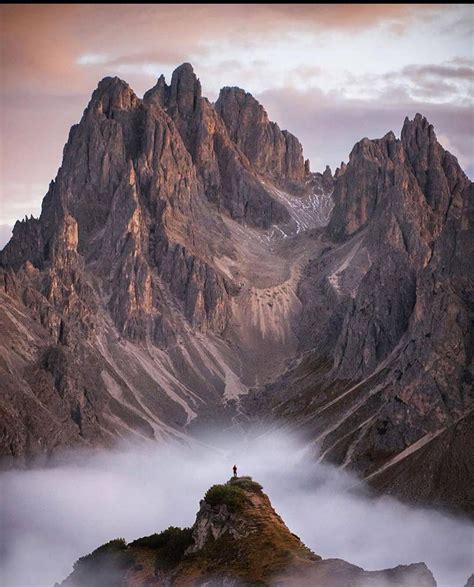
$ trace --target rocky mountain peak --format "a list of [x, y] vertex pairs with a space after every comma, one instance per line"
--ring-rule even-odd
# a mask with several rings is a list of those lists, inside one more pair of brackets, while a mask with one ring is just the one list
[[410, 129], [418, 129], [423, 132], [432, 132], [434, 129], [432, 124], [430, 124], [426, 117], [420, 113], [416, 113], [412, 121], [407, 115], [406, 115], [402, 129], [402, 136], [406, 131], [410, 132]]
[[[421, 114], [417, 114], [413, 120], [405, 119], [399, 140], [391, 130], [382, 139], [372, 139], [364, 138], [355, 145], [350, 154], [349, 162], [343, 173], [338, 170], [334, 196], [335, 206], [329, 229], [333, 236], [339, 238], [353, 234], [365, 226], [373, 216], [377, 207], [381, 210], [386, 204], [386, 195], [390, 186], [393, 194], [389, 206], [402, 206], [405, 214], [413, 216], [416, 210], [419, 215], [418, 222], [427, 226], [431, 224], [430, 231], [438, 231], [448, 208], [453, 191], [468, 181], [458, 164], [456, 158], [444, 150], [438, 142], [433, 126]], [[417, 206], [402, 197], [406, 188], [401, 185], [402, 177], [414, 196], [420, 202]], [[417, 197], [421, 194], [435, 213], [434, 217], [429, 221], [430, 211], [424, 208], [423, 201]]]
[[188, 63], [184, 63], [173, 71], [168, 102], [168, 108], [176, 108], [181, 117], [190, 117], [200, 105], [201, 93], [201, 85], [199, 80], [195, 74], [192, 66]]
[[105, 77], [99, 83], [96, 90], [94, 91], [88, 108], [92, 109], [96, 112], [102, 112], [108, 117], [113, 110], [131, 110], [137, 107], [141, 102], [127, 83], [123, 80], [117, 77]]
[[344, 161], [341, 161], [340, 166], [336, 168], [334, 175], [334, 179], [336, 179], [345, 172], [347, 165]]
[[[412, 165], [417, 171], [421, 171], [421, 167], [426, 169], [429, 165], [428, 158], [432, 158], [438, 154], [433, 151], [441, 151], [442, 149], [438, 143], [434, 128], [425, 117], [417, 113], [412, 121], [406, 116], [401, 133], [401, 140], [409, 160]], [[416, 178], [421, 179], [421, 176]]]
[[298, 140], [289, 131], [281, 131], [278, 125], [270, 120], [262, 105], [249, 93], [237, 87], [226, 87], [221, 90], [215, 106], [217, 112], [224, 122], [231, 138], [243, 152], [260, 173], [267, 175], [278, 181], [287, 180], [302, 180], [306, 174], [306, 170], [302, 147]]
[[99, 587], [111, 587], [118, 584], [128, 587], [152, 584], [164, 587], [170, 585], [211, 585], [215, 587], [240, 587], [280, 585], [287, 587], [339, 587], [389, 584], [393, 587], [437, 587], [432, 575], [424, 563], [401, 566], [389, 570], [368, 572], [340, 559], [323, 560], [304, 545], [297, 535], [291, 532], [273, 508], [269, 499], [260, 486], [249, 477], [233, 478], [224, 484], [211, 486], [201, 503], [193, 528], [180, 529], [172, 526], [163, 532], [136, 540], [127, 545], [123, 539], [113, 540], [75, 562], [73, 573], [62, 583], [61, 587]]
[[260, 124], [267, 124], [269, 121], [268, 115], [262, 105], [248, 92], [241, 88], [235, 86], [231, 87], [227, 86], [220, 90], [219, 96], [215, 106], [222, 118], [232, 124], [232, 129], [235, 130], [236, 125], [232, 115], [236, 110], [242, 113], [242, 117], [251, 116]]
[[334, 186], [334, 182], [335, 178], [333, 176], [331, 169], [329, 165], [327, 165], [323, 173], [322, 174], [322, 184], [325, 190], [328, 192], [332, 191]]
[[465, 184], [467, 178], [460, 168], [456, 158], [444, 150], [437, 140], [434, 128], [425, 117], [418, 113], [413, 120], [406, 119], [401, 133], [401, 139], [405, 153], [418, 184], [425, 196], [426, 200], [435, 213], [445, 216], [450, 200], [450, 194], [457, 185]]
[[160, 75], [154, 87], [147, 91], [144, 95], [144, 103], [154, 101], [166, 110], [170, 110], [170, 114], [175, 118], [190, 120], [200, 107], [202, 95], [201, 85], [190, 63], [184, 63], [173, 71], [170, 85], [167, 85], [164, 75]]
[[168, 100], [169, 96], [169, 87], [166, 83], [165, 78], [163, 74], [161, 74], [158, 79], [154, 87], [153, 87], [144, 94], [143, 99], [144, 103], [152, 101], [157, 103], [161, 108], [167, 107]]
[[[387, 460], [442, 426], [452, 426], [460, 418], [467, 419], [473, 404], [471, 377], [464, 369], [472, 369], [471, 337], [468, 317], [472, 306], [472, 263], [463, 252], [472, 247], [473, 232], [466, 215], [473, 187], [453, 156], [438, 143], [433, 126], [419, 114], [412, 120], [406, 119], [399, 141], [391, 131], [379, 140], [362, 139], [354, 148], [344, 173], [337, 175], [333, 196], [335, 205], [327, 230], [332, 239], [346, 243], [351, 269], [346, 272], [347, 261], [341, 261], [327, 277], [339, 298], [349, 300], [335, 350], [331, 378], [359, 380], [375, 374], [382, 364], [387, 370], [379, 412], [370, 425], [343, 450], [333, 436], [333, 457], [337, 451], [342, 459], [362, 453], [369, 446], [377, 446], [366, 459], [363, 468], [365, 475], [377, 468], [377, 459]], [[441, 374], [450, 372], [449, 379]]]

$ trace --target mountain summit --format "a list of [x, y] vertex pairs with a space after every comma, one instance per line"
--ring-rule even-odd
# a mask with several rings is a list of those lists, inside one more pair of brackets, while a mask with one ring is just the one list
[[266, 586], [305, 587], [360, 587], [385, 584], [395, 587], [437, 587], [432, 575], [424, 563], [401, 566], [389, 570], [369, 572], [339, 559], [322, 559], [305, 546], [297, 536], [290, 531], [272, 507], [269, 499], [260, 486], [249, 477], [231, 478], [226, 484], [211, 486], [201, 503], [193, 528], [182, 529], [171, 527], [161, 533], [138, 539], [128, 544], [122, 539], [113, 540], [75, 562], [73, 573], [62, 583], [60, 587], [111, 587], [119, 584], [125, 587], [138, 587], [148, 585], [189, 587], [193, 586], [234, 587]]
[[320, 457], [356, 471], [376, 487], [403, 497], [468, 510], [472, 508], [473, 438], [472, 312], [474, 307], [473, 229], [472, 185], [453, 156], [439, 144], [433, 127], [419, 114], [405, 121], [399, 140], [392, 131], [380, 139], [363, 138], [336, 172], [312, 173], [297, 138], [271, 121], [259, 101], [240, 88], [224, 87], [214, 105], [202, 95], [201, 84], [189, 63], [175, 69], [169, 85], [162, 75], [141, 100], [119, 77], [107, 77], [99, 83], [79, 123], [71, 128], [60, 168], [43, 201], [40, 218], [16, 222], [12, 238], [0, 254], [2, 357], [0, 364], [0, 443], [4, 466], [52, 459], [64, 447], [112, 446], [121, 439], [141, 442], [197, 436], [210, 427], [285, 422], [322, 450]]

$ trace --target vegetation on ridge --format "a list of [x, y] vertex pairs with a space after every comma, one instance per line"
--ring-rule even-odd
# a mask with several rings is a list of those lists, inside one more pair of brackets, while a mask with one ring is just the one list
[[[169, 527], [162, 532], [138, 539], [128, 544], [122, 538], [112, 541], [79, 560], [74, 566], [74, 573], [63, 583], [64, 587], [115, 587], [133, 579], [138, 585], [152, 579], [160, 585], [169, 584], [179, 585], [199, 578], [224, 576], [241, 579], [250, 585], [267, 585], [268, 577], [283, 572], [292, 565], [307, 564], [319, 559], [295, 535], [291, 533], [273, 509], [261, 486], [249, 477], [233, 477], [224, 484], [213, 485], [207, 492], [196, 522], [192, 528]], [[215, 507], [225, 505], [227, 510]], [[190, 553], [187, 548], [194, 545]]]
[[146, 537], [140, 538], [129, 544], [129, 548], [146, 548], [156, 551], [155, 568], [166, 569], [172, 567], [181, 561], [187, 548], [193, 543], [192, 534], [192, 528], [182, 528], [170, 526], [165, 530], [160, 533], [156, 533]]
[[212, 506], [222, 505], [226, 505], [229, 512], [234, 513], [242, 512], [245, 505], [248, 501], [248, 497], [245, 492], [257, 493], [261, 492], [262, 486], [253, 481], [251, 477], [236, 477], [231, 479], [225, 484], [217, 484], [212, 486], [206, 493], [204, 499], [206, 503]]
[[112, 585], [119, 582], [124, 573], [134, 564], [135, 560], [133, 554], [128, 550], [126, 542], [123, 538], [116, 538], [99, 547], [91, 553], [80, 558], [73, 564], [75, 580], [79, 584], [83, 584], [89, 587], [103, 587], [106, 585]]

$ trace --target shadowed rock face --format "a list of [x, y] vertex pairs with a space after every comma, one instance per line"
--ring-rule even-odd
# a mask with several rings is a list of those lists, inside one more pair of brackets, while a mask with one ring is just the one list
[[[472, 185], [453, 157], [439, 145], [431, 125], [418, 114], [412, 122], [406, 119], [399, 142], [389, 135], [376, 145], [380, 150], [374, 157], [379, 168], [379, 180], [372, 193], [368, 190], [367, 216], [365, 222], [355, 221], [359, 231], [367, 224], [363, 242], [372, 261], [345, 316], [342, 331], [336, 347], [333, 371], [340, 378], [364, 377], [372, 373], [385, 360], [393, 371], [386, 384], [390, 389], [387, 400], [391, 403], [398, 399], [386, 413], [380, 415], [375, 427], [387, 420], [385, 436], [392, 434], [395, 427], [399, 436], [409, 435], [401, 442], [408, 446], [413, 440], [463, 416], [474, 404], [468, 391], [469, 379], [468, 373], [472, 344], [469, 315], [472, 311], [473, 293], [472, 289], [473, 263], [466, 253], [473, 241], [468, 218], [469, 200], [472, 196]], [[358, 169], [360, 159], [367, 160], [368, 152], [365, 148], [354, 156], [343, 177], [346, 181]], [[354, 220], [350, 211], [342, 224], [346, 234], [351, 234]], [[329, 231], [334, 230], [337, 214], [332, 217]], [[400, 430], [401, 421], [406, 427], [405, 433]]]
[[160, 586], [198, 586], [211, 585], [215, 587], [275, 586], [296, 587], [362, 587], [388, 585], [392, 587], [436, 587], [436, 580], [423, 562], [381, 571], [368, 571], [339, 559], [322, 559], [307, 548], [296, 535], [292, 533], [272, 507], [269, 499], [260, 486], [248, 477], [232, 479], [224, 485], [212, 486], [201, 503], [193, 528], [183, 530], [171, 528], [161, 534], [139, 539], [127, 545], [118, 540], [106, 544], [75, 563], [73, 572], [61, 585], [65, 587], [107, 587], [118, 584], [128, 587], [153, 584]]
[[[324, 457], [360, 472], [377, 486], [396, 485], [400, 494], [410, 494], [440, 502], [453, 502], [464, 508], [473, 495], [463, 471], [473, 471], [471, 456], [459, 454], [452, 443], [452, 457], [462, 482], [455, 488], [435, 465], [429, 474], [430, 482], [406, 481], [405, 490], [395, 481], [390, 469], [394, 466], [401, 476], [405, 457], [406, 465], [416, 479], [411, 463], [417, 450], [432, 454], [428, 445], [440, 434], [449, 437], [473, 412], [472, 322], [474, 266], [472, 256], [466, 253], [473, 248], [472, 211], [472, 185], [453, 156], [439, 145], [432, 126], [419, 114], [412, 120], [405, 119], [400, 141], [391, 133], [377, 140], [364, 139], [353, 148], [347, 168], [337, 176], [333, 195], [335, 204], [327, 230], [328, 246], [325, 254], [308, 265], [300, 289], [306, 316], [301, 333], [301, 345], [309, 353], [293, 374], [277, 385], [284, 400], [278, 409], [294, 419], [297, 412], [304, 416], [304, 430], [318, 430]], [[302, 377], [304, 372], [304, 385], [296, 385], [302, 392], [290, 407], [283, 390]], [[466, 446], [471, 444], [463, 435]]]
[[[238, 88], [223, 88], [215, 106], [202, 96], [201, 86], [190, 64], [183, 64], [174, 72], [169, 86], [163, 77], [140, 100], [120, 78], [106, 78], [98, 84], [80, 122], [71, 129], [60, 170], [45, 196], [40, 218], [19, 221], [0, 258], [2, 351], [1, 444], [5, 457], [49, 456], [67, 444], [111, 446], [119, 437], [143, 440], [180, 437], [213, 425], [257, 419], [273, 423], [283, 418], [321, 446], [322, 457], [356, 470], [378, 487], [410, 497], [449, 503], [472, 503], [467, 487], [458, 501], [446, 478], [472, 469], [472, 455], [459, 449], [468, 436], [464, 426], [473, 407], [472, 331], [473, 293], [473, 187], [453, 156], [440, 146], [432, 126], [420, 115], [405, 121], [399, 141], [392, 132], [377, 140], [362, 139], [336, 172], [310, 173], [298, 140], [272, 122], [256, 99]], [[403, 490], [390, 471], [411, 471], [417, 450], [427, 454], [436, 438], [446, 458], [427, 473], [429, 482], [411, 474]], [[444, 466], [454, 450], [456, 470]]]

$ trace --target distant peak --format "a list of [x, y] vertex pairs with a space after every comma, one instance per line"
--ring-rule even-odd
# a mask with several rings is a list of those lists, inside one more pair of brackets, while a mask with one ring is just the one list
[[112, 77], [108, 76], [100, 80], [96, 89], [93, 93], [89, 107], [93, 105], [95, 111], [98, 110], [108, 115], [111, 109], [120, 110], [130, 110], [136, 107], [140, 101], [130, 87], [128, 83], [116, 76]]
[[178, 83], [183, 84], [183, 83], [190, 88], [193, 87], [199, 87], [199, 94], [201, 90], [200, 83], [197, 77], [191, 64], [189, 63], [184, 63], [177, 68], [172, 72], [171, 87], [172, 87]]
[[395, 141], [396, 139], [396, 137], [393, 131], [390, 130], [383, 138], [386, 141]]
[[125, 89], [130, 89], [129, 84], [120, 78], [116, 76], [106, 76], [100, 80], [98, 84], [97, 89], [98, 90], [104, 91], [112, 88], [121, 87]]
[[426, 117], [419, 113], [416, 113], [413, 121], [406, 117], [404, 123], [401, 133], [401, 138], [406, 147], [409, 142], [420, 147], [422, 143], [435, 142], [437, 140], [433, 125], [429, 123]]
[[177, 107], [178, 111], [184, 114], [188, 114], [192, 112], [198, 107], [201, 96], [201, 85], [199, 80], [195, 74], [191, 63], [184, 63], [174, 70], [171, 81], [169, 107]]
[[228, 127], [238, 124], [243, 111], [251, 114], [265, 124], [269, 123], [268, 116], [263, 107], [250, 93], [239, 87], [235, 87], [226, 86], [221, 89], [215, 105], [216, 110], [223, 119]]
[[188, 62], [184, 62], [174, 70], [173, 75], [179, 73], [185, 73], [194, 74], [194, 70], [192, 65]]
[[416, 113], [412, 121], [409, 117], [405, 117], [403, 128], [410, 127], [416, 127], [424, 129], [427, 129], [432, 126], [426, 117], [419, 113]]
[[414, 121], [418, 123], [428, 123], [427, 119], [420, 113], [416, 113], [415, 116]]
[[220, 90], [220, 94], [233, 94], [247, 96], [245, 95], [251, 96], [251, 94], [245, 90], [237, 86], [225, 86]]
[[166, 97], [169, 91], [169, 88], [166, 83], [165, 78], [163, 74], [161, 74], [158, 79], [156, 84], [144, 94], [143, 98], [145, 101], [157, 98], [159, 105], [163, 107], [166, 101]]
[[263, 109], [261, 105], [258, 101], [252, 94], [241, 88], [236, 86], [226, 86], [221, 88], [218, 99], [216, 103], [218, 107], [230, 102], [237, 102], [238, 104], [242, 104], [247, 103], [247, 106], [251, 104], [255, 107]]

